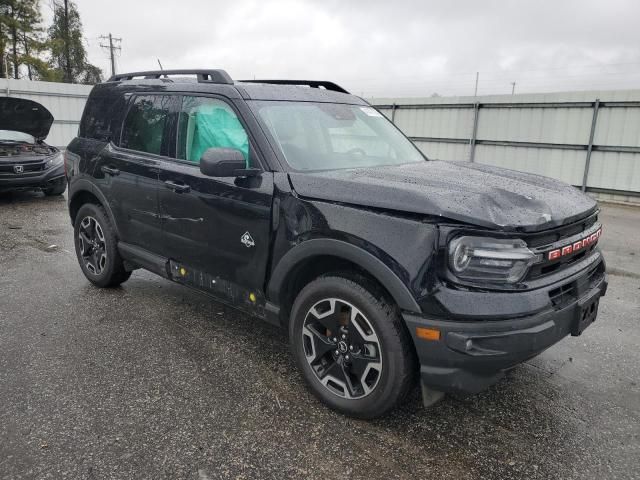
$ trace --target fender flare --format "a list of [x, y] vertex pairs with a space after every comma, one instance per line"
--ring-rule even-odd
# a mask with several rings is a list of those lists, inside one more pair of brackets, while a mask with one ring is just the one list
[[120, 238], [119, 230], [109, 203], [103, 193], [90, 181], [86, 179], [76, 179], [73, 183], [69, 190], [69, 199], [68, 204], [71, 205], [76, 196], [84, 192], [88, 192], [97, 198], [101, 205], [105, 210], [114, 229], [118, 238]]
[[287, 252], [278, 263], [273, 272], [267, 286], [267, 298], [276, 302], [289, 274], [298, 264], [312, 256], [329, 255], [350, 261], [360, 266], [385, 287], [402, 310], [418, 313], [422, 311], [407, 287], [393, 271], [379, 259], [363, 249], [344, 241], [332, 239], [312, 239], [302, 243]]

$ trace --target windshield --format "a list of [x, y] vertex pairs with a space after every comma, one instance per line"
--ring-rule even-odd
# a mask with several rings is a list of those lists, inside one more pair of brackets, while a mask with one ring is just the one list
[[259, 117], [264, 123], [283, 153], [288, 164], [295, 170], [323, 170], [394, 165], [422, 162], [426, 159], [415, 146], [394, 127], [385, 117], [372, 107], [368, 106], [322, 103], [269, 101], [253, 102], [253, 107]]
[[0, 141], [24, 142], [29, 143], [35, 143], [34, 137], [26, 133], [22, 132], [7, 130], [0, 130]]

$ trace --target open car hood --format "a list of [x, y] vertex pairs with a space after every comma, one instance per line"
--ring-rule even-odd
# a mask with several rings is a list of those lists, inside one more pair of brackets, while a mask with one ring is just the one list
[[30, 100], [8, 97], [0, 97], [0, 130], [9, 130], [22, 132], [33, 136], [38, 140], [42, 140], [47, 137], [52, 124], [54, 120], [53, 116], [45, 107], [38, 103]]
[[289, 173], [294, 190], [302, 197], [434, 216], [493, 229], [524, 231], [539, 231], [570, 223], [584, 217], [597, 209], [595, 201], [572, 186], [556, 180], [536, 175], [474, 163], [462, 162], [424, 161], [426, 162], [383, 167], [351, 169], [303, 173]]

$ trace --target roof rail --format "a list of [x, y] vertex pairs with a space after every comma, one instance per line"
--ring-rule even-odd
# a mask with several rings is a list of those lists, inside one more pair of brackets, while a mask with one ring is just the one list
[[333, 82], [327, 81], [303, 80], [279, 80], [276, 79], [272, 80], [240, 80], [240, 82], [249, 83], [260, 83], [271, 84], [284, 85], [307, 86], [313, 88], [324, 88], [324, 89], [348, 94], [349, 92], [340, 86]]
[[197, 77], [198, 83], [207, 83], [234, 84], [233, 80], [225, 70], [217, 69], [210, 70], [200, 69], [188, 69], [184, 70], [160, 70], [126, 73], [113, 75], [106, 81], [113, 82], [124, 80], [131, 80], [137, 77], [143, 77], [143, 79], [157, 79], [171, 75], [196, 75]]

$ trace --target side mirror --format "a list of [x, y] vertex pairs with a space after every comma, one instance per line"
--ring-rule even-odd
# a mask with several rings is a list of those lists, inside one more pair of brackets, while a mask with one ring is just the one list
[[200, 161], [200, 170], [202, 174], [214, 177], [229, 177], [252, 176], [256, 175], [261, 171], [258, 169], [247, 169], [245, 160], [242, 152], [236, 149], [228, 148], [209, 148], [203, 154]]

